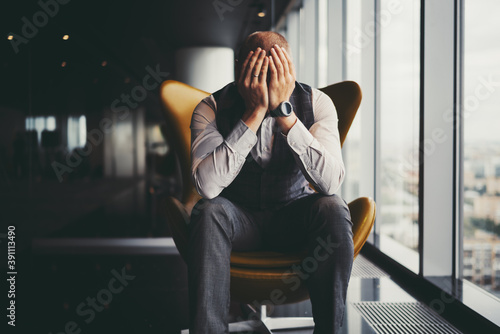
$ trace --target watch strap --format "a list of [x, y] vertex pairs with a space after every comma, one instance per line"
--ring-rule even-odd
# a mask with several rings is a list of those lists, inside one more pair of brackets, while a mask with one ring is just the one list
[[276, 109], [272, 110], [271, 111], [270, 113], [272, 117], [276, 117], [280, 116], [281, 112], [280, 106], [281, 108], [281, 102]]

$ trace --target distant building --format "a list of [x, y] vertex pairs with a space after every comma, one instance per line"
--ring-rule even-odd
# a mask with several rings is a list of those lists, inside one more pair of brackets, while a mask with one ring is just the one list
[[483, 287], [488, 290], [495, 293], [495, 295], [500, 296], [500, 238], [485, 232], [478, 230], [474, 238], [468, 238], [464, 239], [463, 277], [468, 280]]
[[486, 193], [490, 195], [495, 195], [500, 196], [500, 177], [496, 176], [492, 177], [490, 177], [486, 178]]
[[494, 221], [496, 225], [500, 224], [500, 196], [483, 195], [479, 197], [474, 198], [473, 203], [473, 215], [475, 218], [490, 219]]

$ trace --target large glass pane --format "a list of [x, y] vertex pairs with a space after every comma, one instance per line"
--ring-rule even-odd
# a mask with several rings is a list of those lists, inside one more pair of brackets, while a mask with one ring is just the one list
[[418, 271], [418, 201], [419, 167], [418, 163], [419, 117], [419, 84], [420, 2], [415, 0], [404, 0], [397, 2], [389, 0], [381, 0], [379, 24], [380, 30], [380, 88], [379, 97], [380, 105], [380, 165], [379, 176], [380, 198], [377, 198], [378, 210], [377, 221], [380, 227], [380, 247], [385, 252], [414, 271]]
[[466, 0], [464, 11], [464, 79], [463, 83], [464, 141], [463, 183], [464, 191], [464, 234], [463, 277], [482, 287], [500, 297], [500, 112], [500, 22], [497, 18], [500, 8], [500, 2], [495, 0]]
[[318, 26], [317, 38], [318, 40], [318, 72], [317, 87], [324, 87], [329, 84], [327, 79], [328, 67], [328, 40], [327, 36], [328, 28], [328, 7], [327, 0], [318, 0], [317, 22]]
[[[361, 22], [362, 6], [361, 0], [351, 0], [346, 3], [346, 41], [343, 49], [345, 53], [346, 65], [346, 80], [351, 80], [360, 84], [362, 89], [364, 88], [362, 83], [361, 68], [362, 53], [364, 46], [361, 42], [360, 36], [362, 36], [362, 26]], [[360, 145], [361, 137], [361, 120], [363, 113], [363, 101], [350, 128], [350, 129], [342, 150], [344, 162], [346, 167], [346, 177], [343, 183], [342, 190], [342, 195], [348, 202], [360, 196], [359, 190], [361, 178], [361, 149]]]

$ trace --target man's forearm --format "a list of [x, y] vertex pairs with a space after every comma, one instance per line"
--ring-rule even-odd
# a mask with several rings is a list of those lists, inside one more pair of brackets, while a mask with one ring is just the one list
[[330, 195], [335, 193], [340, 186], [344, 178], [345, 170], [341, 157], [337, 157], [328, 151], [307, 129], [300, 121], [297, 121], [294, 127], [288, 133], [287, 140], [296, 161], [307, 180], [314, 185], [316, 190], [322, 193]]
[[242, 117], [242, 121], [255, 133], [257, 133], [258, 129], [260, 126], [266, 114], [267, 110], [264, 108], [257, 108], [256, 110], [252, 110], [248, 109], [245, 112]]
[[293, 111], [290, 116], [286, 117], [276, 117], [276, 121], [281, 131], [284, 135], [287, 135], [290, 130], [295, 124], [297, 122], [297, 118], [295, 113]]
[[192, 151], [192, 174], [193, 182], [197, 190], [203, 197], [212, 198], [216, 196], [233, 181], [241, 169], [247, 156], [257, 141], [255, 133], [243, 122], [239, 121], [225, 140], [215, 127], [210, 126], [193, 142]]

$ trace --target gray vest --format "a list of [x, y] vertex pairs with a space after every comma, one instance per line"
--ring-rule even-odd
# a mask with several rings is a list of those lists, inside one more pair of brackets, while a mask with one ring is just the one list
[[[277, 209], [296, 199], [309, 195], [314, 192], [309, 186], [308, 182], [299, 168], [283, 135], [278, 130], [274, 135], [274, 141], [270, 161], [264, 169], [253, 159], [250, 152], [240, 172], [230, 185], [223, 190], [220, 195], [244, 207], [258, 210]], [[225, 139], [241, 118], [245, 110], [244, 102], [237, 90], [235, 83], [231, 83], [213, 94], [217, 106], [216, 121], [218, 130]], [[290, 99], [294, 111], [300, 121], [309, 129], [314, 122], [312, 103], [311, 87], [297, 82], [295, 88]]]

